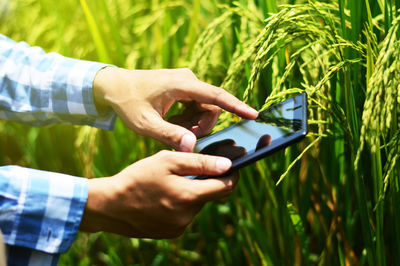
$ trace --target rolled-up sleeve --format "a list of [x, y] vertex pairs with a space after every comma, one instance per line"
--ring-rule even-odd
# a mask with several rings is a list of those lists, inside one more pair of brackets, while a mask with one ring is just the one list
[[117, 115], [110, 109], [99, 113], [94, 104], [92, 87], [96, 73], [107, 65], [100, 63], [68, 58], [55, 53], [45, 53], [40, 47], [31, 47], [23, 41], [18, 43], [0, 34], [0, 119], [17, 121], [36, 126], [44, 126], [56, 123], [66, 123], [80, 125], [87, 125], [105, 129], [112, 129]]

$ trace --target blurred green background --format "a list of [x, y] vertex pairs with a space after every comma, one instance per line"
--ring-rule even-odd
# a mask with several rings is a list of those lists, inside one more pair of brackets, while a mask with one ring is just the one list
[[[241, 179], [233, 194], [226, 201], [208, 203], [181, 237], [171, 240], [132, 239], [105, 233], [90, 234], [80, 233], [71, 249], [60, 257], [59, 265], [360, 265], [400, 265], [399, 163], [399, 130], [400, 98], [398, 90], [400, 83], [400, 53], [398, 11], [400, 1], [378, 0], [296, 1], [251, 0], [247, 1], [185, 0], [67, 0], [63, 1], [41, 0], [2, 0], [0, 4], [0, 32], [16, 40], [43, 47], [48, 52], [57, 52], [70, 57], [104, 62], [131, 69], [190, 67], [203, 80], [224, 88], [256, 108], [261, 109], [303, 91], [309, 94], [309, 135], [305, 140], [241, 170]], [[46, 128], [34, 128], [13, 122], [0, 121], [0, 165], [14, 164], [91, 178], [113, 175], [128, 165], [167, 147], [129, 131], [118, 120], [112, 132], [86, 127], [59, 125]], [[215, 130], [221, 129], [236, 118], [224, 112]], [[172, 112], [180, 111], [177, 105]]]

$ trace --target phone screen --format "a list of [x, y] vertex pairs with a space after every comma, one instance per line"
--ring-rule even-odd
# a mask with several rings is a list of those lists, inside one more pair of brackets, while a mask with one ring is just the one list
[[239, 164], [246, 164], [246, 157], [250, 157], [251, 161], [260, 159], [255, 157], [263, 157], [265, 153], [285, 147], [299, 138], [304, 137], [307, 132], [306, 109], [306, 94], [303, 93], [289, 99], [273, 106], [261, 112], [256, 120], [243, 120], [225, 129], [204, 138], [198, 141], [195, 147], [195, 152], [226, 157], [232, 160], [233, 167]]

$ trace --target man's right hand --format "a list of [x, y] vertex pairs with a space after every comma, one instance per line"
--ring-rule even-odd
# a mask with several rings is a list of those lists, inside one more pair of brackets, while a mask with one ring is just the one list
[[[93, 83], [93, 95], [98, 111], [111, 107], [118, 115], [127, 127], [139, 134], [156, 139], [179, 151], [191, 152], [196, 144], [196, 139], [209, 134], [216, 123], [222, 108], [246, 119], [254, 119], [258, 116], [258, 112], [223, 89], [198, 80], [194, 73], [188, 69], [131, 70], [113, 67], [106, 67], [98, 72]], [[163, 120], [175, 101], [185, 104], [185, 110], [180, 114], [171, 117], [169, 121]]]
[[167, 151], [162, 151], [154, 155], [134, 163], [113, 177], [89, 179], [89, 193], [87, 202], [79, 230], [90, 232], [105, 231], [132, 237], [151, 238], [172, 238], [180, 235], [206, 202], [227, 197], [232, 191], [238, 179], [238, 174], [234, 174], [221, 178], [201, 180], [192, 180], [184, 177], [187, 176], [200, 175], [217, 176], [225, 173], [231, 168], [231, 161], [227, 158], [199, 154]]

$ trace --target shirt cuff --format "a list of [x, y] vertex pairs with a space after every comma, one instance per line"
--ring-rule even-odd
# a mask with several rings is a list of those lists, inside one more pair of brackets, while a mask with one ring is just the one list
[[62, 174], [31, 169], [15, 166], [5, 166], [0, 168], [0, 226], [3, 233], [5, 242], [10, 245], [21, 246], [38, 250], [48, 253], [58, 253], [65, 252], [72, 244], [75, 239], [81, 220], [88, 195], [88, 179]]
[[99, 128], [111, 130], [113, 129], [117, 116], [111, 107], [99, 113], [95, 106], [93, 92], [93, 82], [98, 71], [105, 67], [113, 67], [113, 66], [101, 63], [76, 59], [65, 57], [57, 54], [57, 56], [63, 58], [54, 66], [50, 86], [52, 89], [53, 109], [57, 114], [68, 113], [64, 121], [70, 119], [73, 124], [84, 125], [88, 125]]

